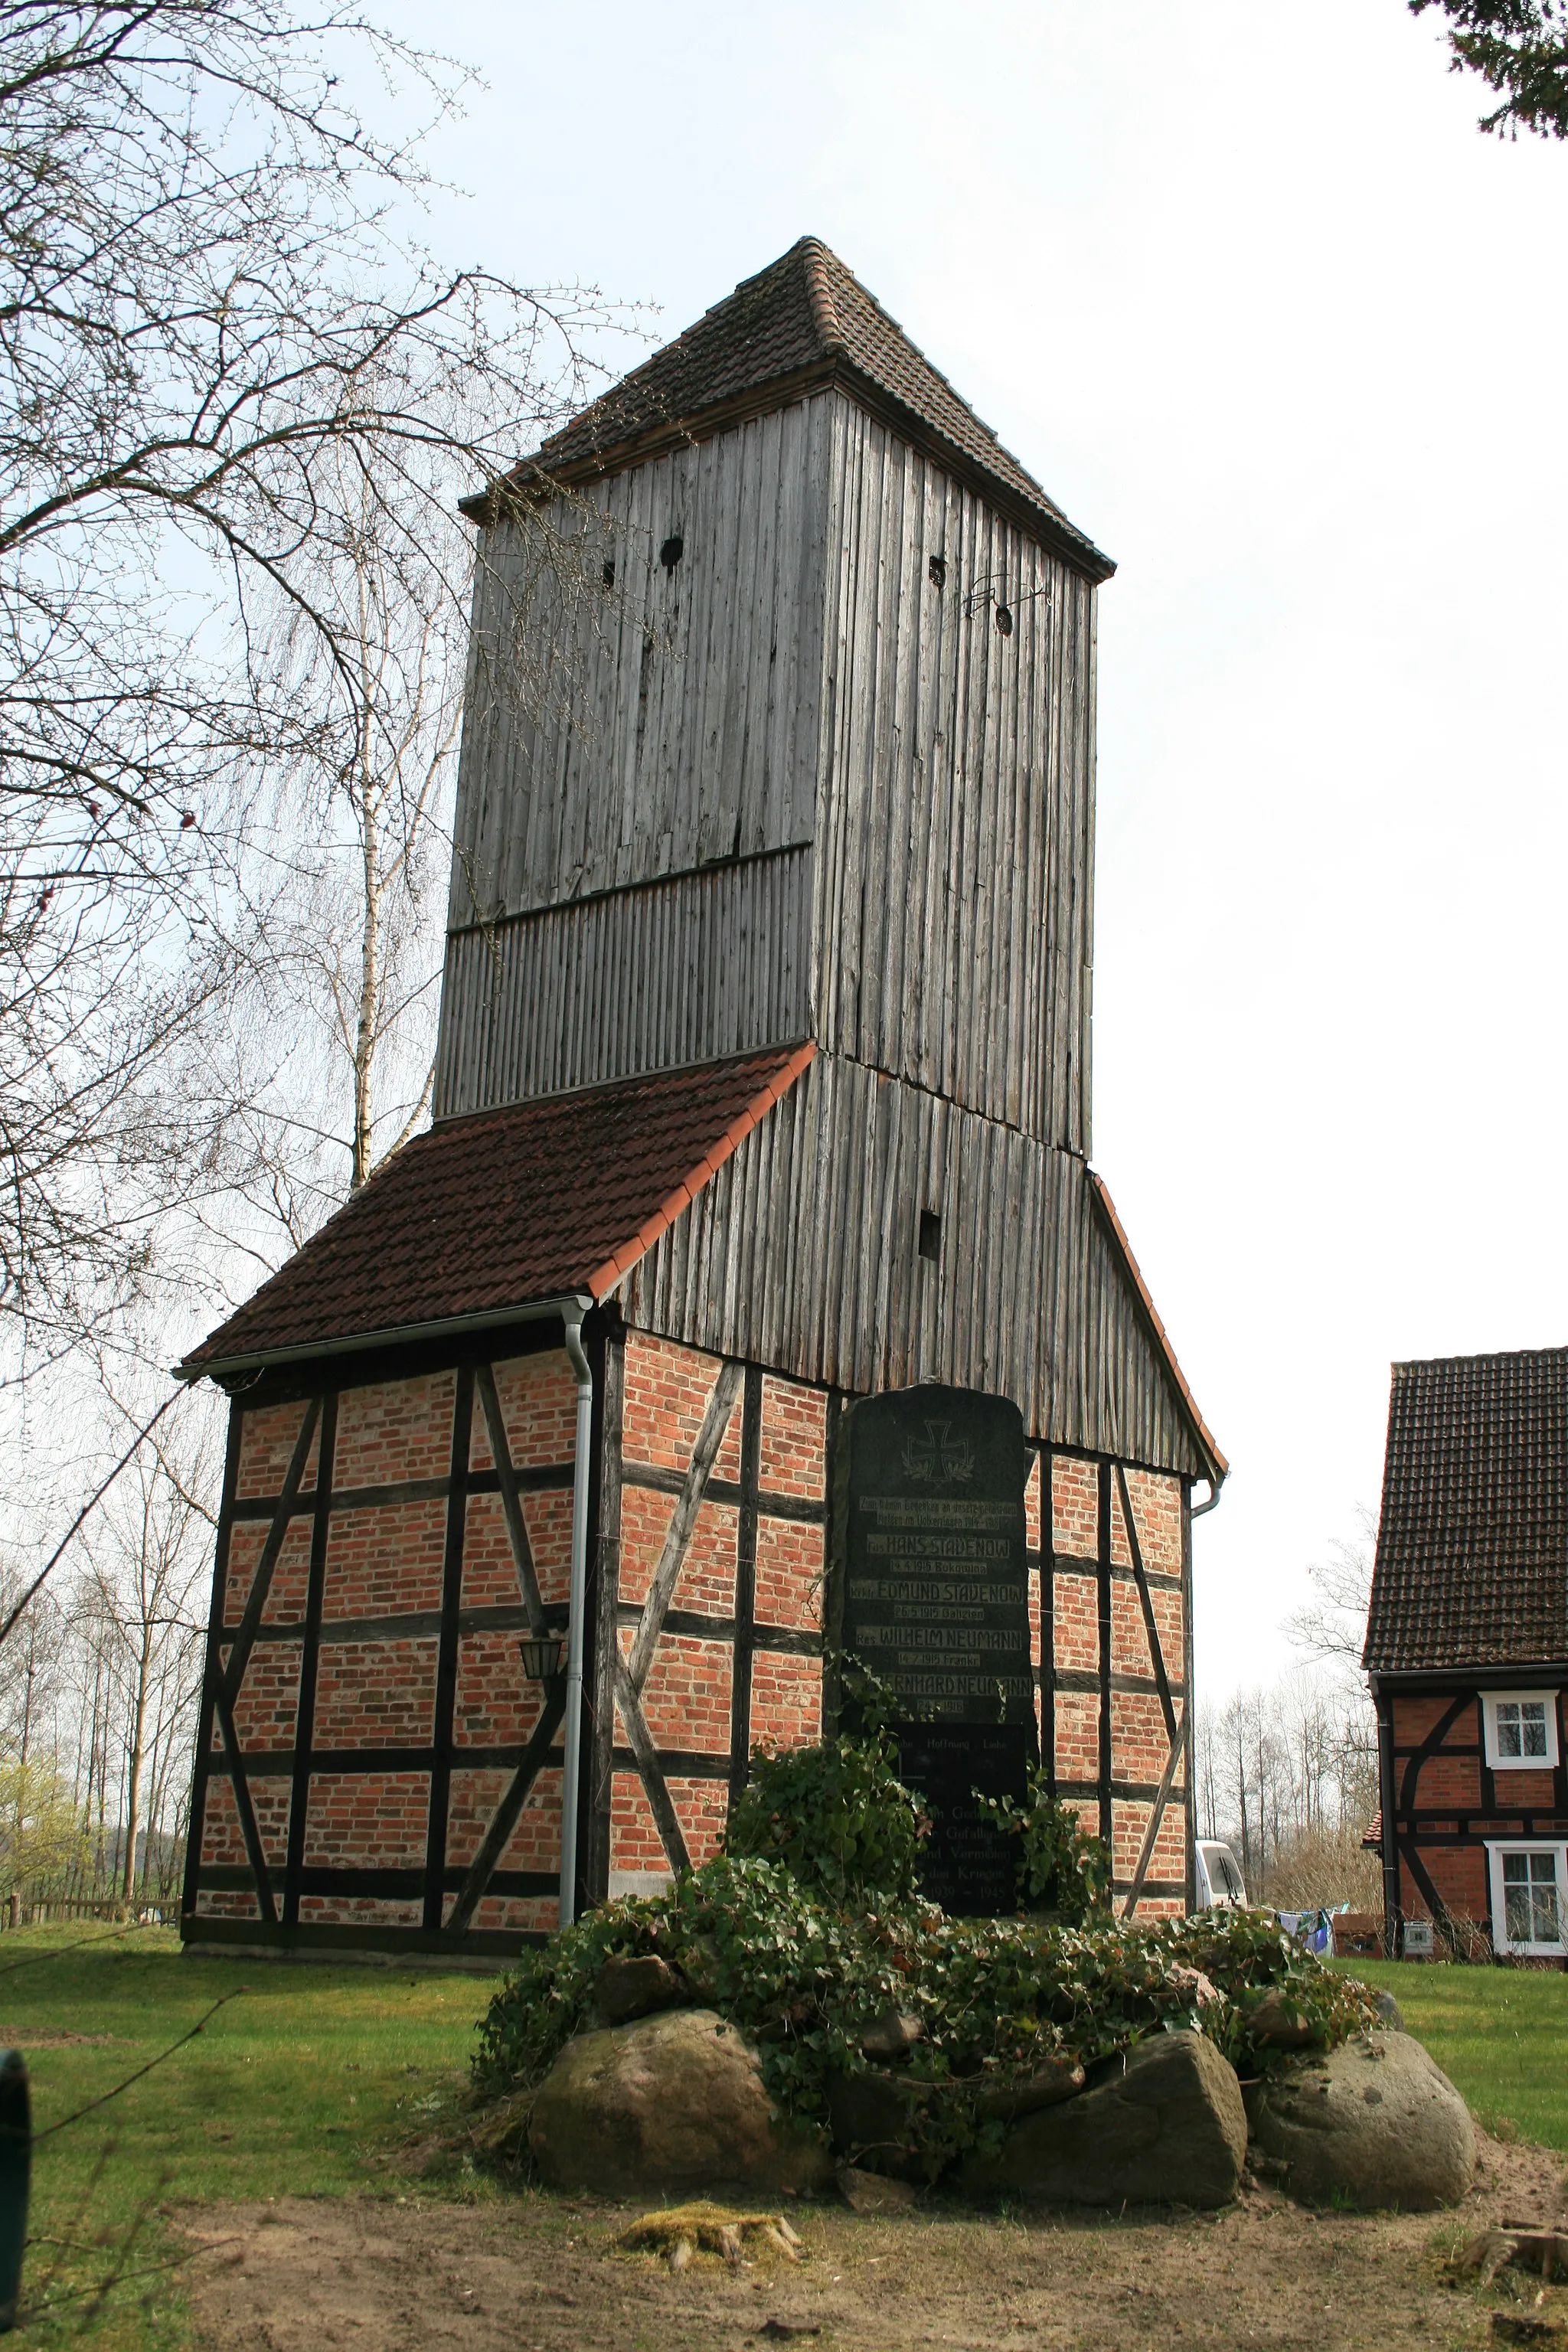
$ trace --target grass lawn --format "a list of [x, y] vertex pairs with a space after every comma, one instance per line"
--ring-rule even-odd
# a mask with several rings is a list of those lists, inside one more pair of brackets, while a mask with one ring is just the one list
[[1409, 2029], [1426, 2044], [1488, 2128], [1503, 2137], [1568, 2150], [1568, 1974], [1442, 1964], [1375, 1962], [1356, 1959], [1338, 1963], [1345, 1971], [1394, 1993]]
[[[236, 1994], [200, 2035], [110, 2103], [37, 2145], [23, 2305], [32, 2308], [11, 2341], [48, 2347], [86, 2335], [103, 2352], [164, 2352], [185, 2337], [183, 2302], [157, 2209], [179, 2201], [405, 2190], [407, 2183], [385, 2166], [386, 2152], [437, 2118], [462, 2092], [475, 2024], [489, 2000], [489, 1979], [449, 1971], [183, 1959], [173, 1931], [57, 1928], [0, 1935], [0, 2047], [18, 2041], [27, 2055], [36, 2134], [114, 2086], [179, 2038], [224, 1994]], [[52, 2034], [84, 2037], [52, 2047], [25, 2045]], [[100, 2283], [118, 2273], [121, 2281], [100, 2304]]]
[[[0, 2047], [17, 2040], [27, 2051], [37, 2144], [19, 2346], [54, 2347], [85, 2336], [97, 2352], [174, 2352], [187, 2335], [178, 2270], [159, 2209], [175, 2203], [370, 2193], [413, 2196], [409, 2179], [386, 2160], [400, 2144], [437, 2125], [463, 2092], [475, 2027], [489, 1996], [489, 1979], [456, 1972], [183, 1959], [172, 1931], [55, 1928], [0, 1935]], [[1397, 1995], [1407, 2020], [1488, 2124], [1568, 2150], [1568, 1978], [1495, 1969], [1345, 1963]], [[155, 2058], [225, 1995], [234, 1994], [200, 2035], [105, 2106], [50, 2136], [49, 2127]], [[460, 2175], [417, 2195], [488, 2197], [489, 2183]]]

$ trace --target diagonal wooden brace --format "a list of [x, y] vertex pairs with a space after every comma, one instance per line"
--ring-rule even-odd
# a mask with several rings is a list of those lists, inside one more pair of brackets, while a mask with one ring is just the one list
[[1151, 1659], [1169, 1738], [1174, 1742], [1177, 1735], [1176, 1716], [1170, 1688], [1123, 1466], [1116, 1464], [1116, 1475], [1135, 1582], [1138, 1590]]
[[618, 1661], [616, 1677], [616, 1702], [627, 1731], [627, 1737], [668, 1861], [677, 1875], [690, 1870], [689, 1856], [637, 1690], [626, 1664]]
[[1133, 1881], [1125, 1903], [1122, 1917], [1130, 1919], [1141, 1896], [1149, 1870], [1163, 1817], [1170, 1800], [1176, 1769], [1185, 1748], [1188, 1708], [1184, 1706], [1180, 1719], [1173, 1734], [1172, 1742], [1162, 1779], [1155, 1797]]
[[544, 1705], [511, 1781], [499, 1805], [468, 1873], [446, 1927], [458, 1933], [466, 1929], [494, 1874], [564, 1714], [565, 1696], [563, 1680], [557, 1675], [546, 1687]]
[[537, 1637], [545, 1632], [545, 1614], [491, 1365], [482, 1363], [476, 1368], [476, 1380], [497, 1473], [506, 1527], [531, 1633]]
[[310, 1400], [238, 1628], [228, 1640], [229, 1654], [226, 1669], [220, 1669], [220, 1686], [226, 1707], [232, 1712], [259, 1627], [277, 1563], [289, 1531], [321, 1407], [320, 1395]]
[[633, 1692], [639, 1694], [645, 1686], [663, 1623], [696, 1524], [704, 1494], [743, 1384], [744, 1368], [740, 1362], [722, 1363], [710, 1396], [687, 1474], [676, 1504], [632, 1647], [626, 1669]]

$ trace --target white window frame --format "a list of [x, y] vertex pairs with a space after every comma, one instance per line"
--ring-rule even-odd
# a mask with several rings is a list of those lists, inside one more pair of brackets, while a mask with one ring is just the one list
[[[1484, 1749], [1487, 1765], [1495, 1771], [1554, 1770], [1559, 1761], [1557, 1691], [1553, 1690], [1510, 1690], [1484, 1691], [1480, 1694], [1484, 1726]], [[1500, 1702], [1536, 1702], [1544, 1703], [1547, 1752], [1543, 1758], [1502, 1757], [1500, 1753], [1496, 1709]]]
[[[1496, 1951], [1524, 1956], [1562, 1957], [1568, 1948], [1562, 1931], [1568, 1923], [1568, 1844], [1549, 1840], [1518, 1838], [1486, 1841], [1492, 1908], [1493, 1942]], [[1502, 1866], [1504, 1854], [1551, 1853], [1555, 1857], [1560, 1935], [1552, 1943], [1516, 1942], [1509, 1939]]]

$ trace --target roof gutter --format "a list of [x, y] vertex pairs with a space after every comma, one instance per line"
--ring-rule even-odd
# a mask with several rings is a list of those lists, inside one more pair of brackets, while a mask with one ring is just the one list
[[1481, 1660], [1461, 1666], [1385, 1668], [1363, 1665], [1373, 1697], [1381, 1691], [1399, 1692], [1519, 1689], [1561, 1686], [1568, 1677], [1568, 1662], [1562, 1657], [1553, 1660], [1499, 1663]]
[[581, 1291], [468, 1315], [384, 1328], [310, 1343], [196, 1361], [187, 1359], [173, 1368], [173, 1377], [184, 1382], [334, 1357], [394, 1345], [447, 1339], [506, 1326], [576, 1317], [579, 1332], [582, 1318], [595, 1303], [591, 1295]]

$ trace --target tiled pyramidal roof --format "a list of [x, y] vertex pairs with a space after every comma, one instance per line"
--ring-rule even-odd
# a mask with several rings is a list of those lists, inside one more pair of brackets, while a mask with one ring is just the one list
[[[606, 392], [521, 466], [513, 478], [578, 480], [679, 439], [714, 412], [752, 413], [840, 380], [925, 442], [961, 476], [975, 477], [1093, 578], [1107, 578], [1114, 566], [1067, 517], [835, 254], [809, 236], [706, 312], [693, 326]], [[464, 501], [468, 511], [483, 514], [483, 499]]]
[[438, 1324], [502, 1317], [507, 1310], [573, 1295], [604, 1298], [803, 1073], [816, 1049], [808, 1044], [537, 1100], [444, 1122], [405, 1146], [224, 1325], [193, 1351], [179, 1370], [187, 1378]]
[[1395, 1364], [1394, 1368], [1382, 1510], [1365, 1652], [1367, 1667], [1384, 1672], [1469, 1666], [1568, 1664], [1568, 1349]]

